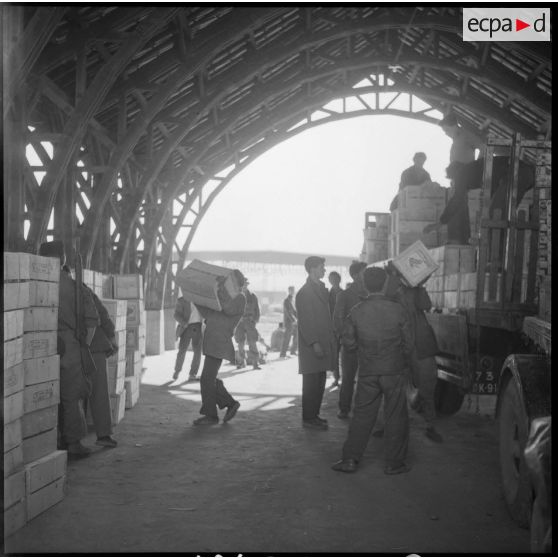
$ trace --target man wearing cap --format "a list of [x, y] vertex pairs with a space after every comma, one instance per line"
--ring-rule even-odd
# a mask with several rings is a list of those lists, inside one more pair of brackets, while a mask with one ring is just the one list
[[327, 421], [319, 416], [322, 401], [325, 387], [327, 370], [334, 370], [335, 348], [336, 346], [329, 306], [329, 297], [327, 289], [321, 280], [325, 274], [325, 259], [317, 256], [311, 256], [305, 259], [304, 265], [308, 275], [306, 282], [297, 293], [295, 303], [298, 319], [298, 348], [299, 372], [302, 376], [302, 419], [304, 427], [322, 430], [328, 429]]
[[259, 335], [256, 326], [260, 318], [260, 310], [257, 296], [248, 289], [249, 282], [246, 278], [242, 290], [246, 298], [246, 304], [243, 316], [235, 330], [234, 337], [238, 345], [239, 357], [240, 361], [236, 364], [238, 369], [246, 367], [246, 360], [245, 343], [248, 342], [249, 354], [249, 359], [253, 366], [253, 370], [260, 370], [259, 361], [259, 350], [257, 346]]
[[431, 182], [430, 174], [423, 168], [427, 158], [425, 153], [421, 152], [416, 152], [413, 157], [413, 165], [404, 170], [401, 175], [399, 187], [401, 189], [407, 186], [416, 186], [421, 185], [426, 182]]
[[38, 255], [60, 258], [61, 268], [59, 288], [58, 329], [58, 351], [60, 355], [60, 407], [59, 411], [60, 448], [67, 449], [69, 459], [81, 458], [90, 456], [91, 449], [81, 445], [81, 439], [87, 435], [87, 426], [84, 411], [84, 400], [91, 394], [91, 379], [87, 376], [82, 364], [80, 339], [83, 344], [90, 345], [99, 322], [99, 316], [89, 290], [81, 289], [81, 320], [84, 327], [84, 331], [78, 331], [75, 300], [76, 284], [65, 264], [64, 246], [60, 240], [42, 243]]
[[332, 466], [334, 470], [348, 473], [356, 471], [376, 421], [381, 401], [384, 396], [385, 442], [385, 474], [397, 474], [407, 472], [409, 468], [405, 462], [407, 452], [409, 431], [406, 392], [406, 374], [413, 341], [409, 322], [402, 306], [394, 300], [386, 297], [384, 293], [387, 276], [385, 269], [371, 267], [364, 270], [364, 284], [369, 294], [366, 299], [351, 309], [342, 337], [345, 348], [350, 351], [357, 351], [359, 375], [357, 384], [353, 416], [342, 452], [342, 459]]
[[[244, 314], [246, 299], [242, 291], [232, 298], [225, 287], [224, 278], [219, 282], [218, 295], [221, 305], [221, 311], [214, 310], [200, 305], [196, 305], [205, 321], [206, 327], [203, 342], [204, 363], [200, 379], [200, 384], [202, 403], [200, 411], [201, 417], [193, 421], [195, 425], [212, 425], [219, 422], [217, 411], [217, 406], [221, 409], [228, 408], [222, 422], [227, 422], [235, 416], [241, 404], [229, 394], [221, 380], [216, 378], [223, 359], [234, 361], [234, 349], [232, 338], [235, 328]], [[236, 280], [240, 289], [244, 284], [244, 275], [238, 270], [234, 270]]]

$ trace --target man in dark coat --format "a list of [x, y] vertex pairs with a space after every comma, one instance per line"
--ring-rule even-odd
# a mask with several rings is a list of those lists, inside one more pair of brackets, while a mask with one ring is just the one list
[[[353, 280], [353, 282], [347, 285], [346, 289], [338, 294], [333, 315], [333, 323], [335, 333], [338, 339], [341, 339], [346, 321], [352, 308], [367, 296], [362, 273], [366, 267], [366, 263], [358, 261], [354, 261], [349, 268], [349, 273]], [[341, 345], [341, 366], [342, 380], [339, 395], [339, 407], [338, 418], [343, 419], [347, 419], [351, 408], [355, 381], [358, 368], [358, 362], [357, 353], [353, 351], [349, 351]]]
[[60, 410], [59, 414], [60, 448], [68, 450], [68, 458], [73, 459], [88, 457], [91, 453], [91, 449], [82, 445], [81, 441], [87, 434], [87, 426], [84, 410], [84, 402], [91, 394], [91, 379], [84, 369], [81, 358], [81, 344], [89, 346], [99, 323], [99, 316], [89, 290], [81, 289], [81, 318], [83, 330], [79, 331], [76, 316], [76, 283], [65, 264], [64, 246], [60, 240], [41, 244], [39, 254], [43, 256], [59, 257], [61, 266], [59, 290], [58, 327], [58, 344], [60, 356]]
[[[328, 280], [331, 286], [329, 290], [329, 303], [330, 313], [333, 320], [333, 316], [336, 302], [339, 293], [344, 290], [340, 287], [341, 277], [339, 273], [335, 271], [331, 271], [328, 276]], [[339, 386], [340, 374], [339, 360], [340, 346], [340, 340], [338, 336], [336, 336], [336, 353], [334, 357], [334, 368], [333, 372], [334, 380], [330, 387], [335, 387]]]
[[422, 185], [423, 183], [432, 181], [430, 175], [423, 167], [427, 157], [424, 152], [416, 152], [413, 157], [413, 165], [402, 172], [399, 187], [401, 189], [407, 186], [415, 186]]
[[178, 298], [174, 313], [174, 318], [178, 323], [176, 331], [176, 335], [179, 340], [179, 346], [175, 363], [173, 379], [177, 379], [182, 369], [187, 349], [191, 340], [193, 352], [193, 356], [189, 373], [188, 381], [195, 381], [201, 360], [202, 344], [202, 329], [201, 316], [195, 305], [182, 296]]
[[248, 343], [248, 360], [252, 365], [254, 370], [260, 370], [259, 361], [259, 350], [257, 344], [259, 338], [259, 334], [256, 325], [259, 321], [260, 317], [260, 313], [259, 304], [257, 296], [248, 290], [248, 280], [245, 280], [242, 290], [246, 298], [246, 306], [242, 317], [234, 332], [234, 338], [238, 345], [239, 357], [239, 361], [237, 364], [237, 370], [246, 367], [246, 357], [245, 344]]
[[364, 283], [370, 295], [351, 310], [343, 335], [343, 343], [347, 350], [357, 350], [359, 370], [354, 410], [347, 438], [343, 447], [342, 459], [332, 466], [335, 471], [355, 472], [367, 445], [369, 437], [376, 421], [382, 397], [384, 395], [385, 441], [385, 474], [395, 474], [407, 472], [409, 468], [405, 463], [408, 446], [409, 427], [408, 422], [406, 390], [407, 357], [412, 349], [412, 335], [409, 322], [403, 307], [397, 302], [386, 297], [383, 292], [387, 277], [386, 270], [372, 267], [364, 271]]
[[[200, 305], [196, 305], [205, 321], [206, 327], [203, 342], [203, 352], [205, 358], [200, 380], [202, 403], [200, 411], [201, 417], [194, 421], [194, 425], [209, 425], [218, 423], [217, 405], [221, 409], [228, 408], [222, 422], [227, 422], [235, 416], [241, 404], [228, 393], [223, 383], [217, 376], [220, 367], [223, 360], [235, 361], [235, 352], [232, 340], [234, 331], [244, 312], [246, 304], [246, 298], [241, 291], [232, 299], [224, 286], [224, 280], [219, 283], [218, 294], [222, 309], [220, 312]], [[241, 288], [244, 283], [244, 277], [239, 270], [234, 270], [238, 284]]]
[[299, 372], [302, 376], [302, 418], [304, 427], [323, 430], [328, 428], [326, 420], [319, 417], [319, 413], [324, 393], [327, 371], [334, 369], [335, 347], [335, 340], [331, 316], [329, 311], [328, 292], [324, 283], [320, 280], [325, 276], [324, 257], [311, 256], [305, 259], [305, 268], [308, 274], [307, 280], [296, 295], [295, 302], [298, 319], [299, 365]]
[[284, 299], [283, 306], [283, 322], [285, 329], [282, 345], [280, 351], [280, 358], [287, 358], [287, 351], [292, 335], [292, 343], [290, 353], [293, 356], [297, 354], [298, 344], [298, 334], [297, 329], [298, 325], [297, 318], [297, 313], [294, 304], [294, 294], [295, 290], [294, 286], [288, 286], [288, 296]]

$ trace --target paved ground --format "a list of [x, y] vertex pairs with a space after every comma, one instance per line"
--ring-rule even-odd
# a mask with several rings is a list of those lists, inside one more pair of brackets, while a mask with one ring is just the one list
[[[111, 450], [99, 448], [90, 459], [68, 465], [67, 497], [6, 541], [5, 553], [109, 553], [247, 553], [420, 554], [525, 554], [529, 552], [528, 532], [516, 527], [507, 515], [499, 484], [495, 422], [487, 415], [464, 410], [439, 424], [446, 442], [439, 446], [424, 438], [420, 417], [411, 417], [410, 474], [389, 477], [382, 473], [382, 439], [372, 438], [360, 469], [354, 476], [333, 472], [329, 466], [338, 459], [348, 424], [335, 418], [338, 391], [328, 389], [322, 415], [329, 419], [330, 431], [308, 431], [300, 426], [300, 381], [295, 360], [269, 362], [261, 372], [224, 367], [220, 376], [242, 405], [237, 417], [229, 423], [204, 428], [191, 426], [199, 411], [199, 384], [184, 384], [187, 368], [178, 382], [171, 382], [175, 351], [168, 351], [164, 355], [146, 358], [140, 403], [128, 412], [116, 431], [120, 446]], [[91, 445], [95, 438], [90, 434], [86, 442]]]

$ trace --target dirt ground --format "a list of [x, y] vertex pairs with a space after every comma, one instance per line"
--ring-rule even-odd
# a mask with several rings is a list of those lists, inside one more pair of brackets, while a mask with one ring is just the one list
[[159, 554], [164, 553], [254, 553], [259, 554], [302, 553], [345, 555], [352, 553], [381, 554], [525, 554], [529, 552], [529, 532], [515, 526], [506, 511], [499, 482], [496, 425], [485, 407], [479, 415], [465, 406], [456, 416], [440, 420], [439, 429], [446, 441], [439, 446], [425, 438], [421, 418], [412, 414], [409, 463], [414, 467], [408, 474], [390, 477], [382, 472], [382, 440], [372, 437], [358, 473], [351, 475], [334, 472], [329, 466], [339, 458], [348, 424], [336, 418], [338, 391], [327, 386], [322, 415], [329, 420], [329, 431], [311, 431], [301, 428], [300, 385], [296, 359], [279, 361], [275, 352], [262, 371], [240, 370], [226, 364], [219, 375], [242, 406], [233, 422], [207, 427], [191, 426], [199, 411], [199, 384], [186, 383], [187, 365], [178, 381], [171, 381], [176, 351], [167, 351], [164, 355], [145, 358], [140, 401], [116, 428], [117, 449], [96, 448], [92, 433], [85, 442], [96, 449], [92, 458], [68, 464], [66, 498], [5, 541], [6, 554], [55, 553]]

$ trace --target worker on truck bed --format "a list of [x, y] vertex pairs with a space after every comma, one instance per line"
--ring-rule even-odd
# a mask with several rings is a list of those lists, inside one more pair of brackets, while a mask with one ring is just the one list
[[[402, 172], [400, 180], [399, 189], [400, 190], [407, 186], [419, 186], [431, 182], [431, 176], [423, 167], [427, 158], [425, 153], [421, 152], [416, 152], [413, 157], [413, 165]], [[396, 194], [390, 205], [390, 211], [392, 211], [398, 207], [398, 194]]]

